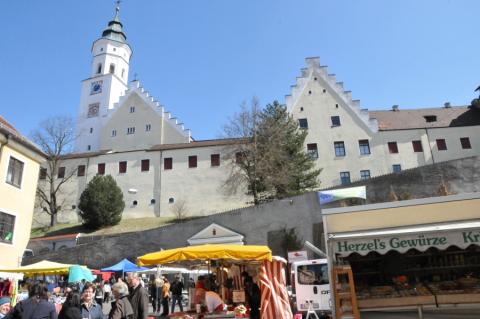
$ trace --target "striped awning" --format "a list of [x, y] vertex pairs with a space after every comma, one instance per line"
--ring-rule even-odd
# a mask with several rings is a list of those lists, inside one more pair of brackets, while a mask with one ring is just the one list
[[261, 305], [261, 319], [292, 319], [293, 315], [290, 306], [288, 295], [286, 288], [286, 276], [285, 271], [286, 261], [282, 258], [274, 256], [271, 262], [267, 261], [263, 261], [260, 271]]

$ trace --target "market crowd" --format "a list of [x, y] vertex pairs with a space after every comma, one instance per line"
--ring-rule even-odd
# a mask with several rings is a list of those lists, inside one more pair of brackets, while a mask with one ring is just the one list
[[[6, 295], [0, 298], [0, 319], [81, 319], [85, 318], [92, 319], [147, 319], [149, 311], [149, 300], [152, 304], [153, 310], [166, 317], [169, 313], [169, 302], [173, 302], [171, 310], [173, 313], [176, 305], [183, 311], [182, 298], [183, 284], [178, 275], [170, 285], [168, 278], [163, 277], [151, 281], [148, 287], [137, 273], [128, 273], [126, 282], [120, 278], [92, 283], [84, 280], [74, 285], [49, 289], [49, 285], [40, 281], [35, 282], [31, 281], [21, 286], [28, 291], [28, 297], [23, 299], [19, 297], [15, 306], [11, 308], [12, 299]], [[103, 304], [111, 302], [111, 308], [107, 316], [103, 313]], [[59, 296], [63, 290], [64, 297]]]

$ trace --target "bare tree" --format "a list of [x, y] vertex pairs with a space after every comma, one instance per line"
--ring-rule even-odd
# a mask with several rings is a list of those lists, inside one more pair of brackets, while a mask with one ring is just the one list
[[171, 210], [174, 215], [176, 220], [179, 221], [183, 220], [184, 219], [188, 216], [188, 209], [186, 200], [182, 199], [178, 199], [172, 207]]
[[276, 101], [262, 109], [259, 108], [257, 99], [253, 98], [250, 106], [248, 108], [245, 103], [241, 105], [240, 112], [230, 119], [228, 124], [224, 126], [225, 137], [239, 138], [239, 142], [229, 146], [225, 153], [230, 159], [230, 173], [225, 183], [227, 190], [235, 190], [239, 187], [247, 185], [248, 189], [247, 193], [253, 196], [254, 205], [276, 198], [282, 198], [298, 194], [318, 187], [320, 170], [315, 168], [315, 164], [312, 156], [306, 153], [304, 145], [307, 132], [299, 130], [298, 124], [288, 112], [285, 106], [280, 104]]
[[67, 170], [64, 167], [59, 171], [62, 165], [64, 155], [71, 152], [75, 137], [73, 120], [71, 118], [62, 116], [56, 116], [46, 119], [40, 123], [38, 128], [31, 133], [31, 138], [47, 155], [47, 160], [41, 172], [45, 178], [45, 182], [38, 183], [37, 191], [37, 195], [40, 207], [50, 216], [50, 226], [54, 226], [57, 222], [58, 213], [62, 210], [62, 202], [59, 195], [62, 187], [76, 172], [76, 168]]
[[223, 128], [224, 136], [222, 137], [238, 139], [238, 143], [225, 147], [224, 157], [233, 165], [228, 166], [230, 171], [224, 185], [227, 193], [233, 193], [237, 192], [239, 187], [243, 187], [247, 185], [248, 189], [247, 193], [252, 195], [255, 206], [260, 203], [265, 195], [258, 173], [258, 165], [261, 161], [260, 156], [262, 155], [258, 152], [257, 135], [257, 130], [259, 123], [260, 115], [259, 104], [257, 98], [253, 97], [249, 106], [245, 102], [240, 105], [240, 111], [233, 116]]

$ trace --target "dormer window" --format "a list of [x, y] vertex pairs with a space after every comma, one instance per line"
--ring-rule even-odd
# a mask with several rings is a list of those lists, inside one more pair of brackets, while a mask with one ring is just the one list
[[100, 74], [102, 69], [102, 65], [100, 62], [97, 67], [97, 74]]
[[437, 120], [437, 116], [435, 115], [425, 115], [424, 117], [427, 123], [428, 122], [436, 122]]
[[115, 70], [115, 64], [111, 63], [113, 64], [110, 64], [109, 73], [114, 74]]

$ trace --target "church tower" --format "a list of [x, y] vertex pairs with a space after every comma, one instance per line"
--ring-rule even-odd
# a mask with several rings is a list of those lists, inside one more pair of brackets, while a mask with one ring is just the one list
[[119, 19], [119, 1], [117, 1], [116, 12], [114, 17], [108, 24], [107, 28], [103, 31], [102, 36], [93, 43], [91, 52], [92, 54], [92, 60], [89, 78], [82, 81], [82, 85], [79, 109], [77, 120], [75, 150], [76, 153], [98, 151], [101, 147], [100, 142], [102, 125], [106, 122], [108, 116], [109, 110], [113, 109], [114, 105], [128, 88], [128, 82], [129, 62], [132, 54], [132, 50], [126, 41], [126, 36], [123, 30], [123, 26]]

